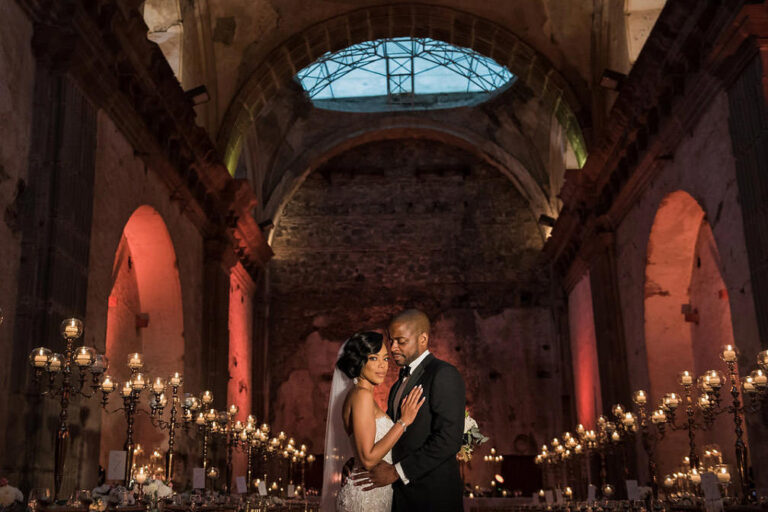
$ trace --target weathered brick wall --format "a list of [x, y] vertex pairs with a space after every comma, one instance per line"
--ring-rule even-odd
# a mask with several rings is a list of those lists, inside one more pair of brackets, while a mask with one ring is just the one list
[[[371, 143], [342, 154], [309, 176], [285, 209], [273, 237], [274, 260], [270, 263], [271, 299], [269, 346], [271, 365], [271, 418], [276, 428], [289, 430], [309, 441], [313, 452], [321, 452], [332, 367], [341, 342], [357, 330], [383, 327], [394, 312], [413, 305], [424, 309], [433, 321], [432, 351], [459, 367], [466, 381], [468, 406], [492, 441], [503, 453], [532, 454], [540, 442], [560, 428], [559, 354], [554, 326], [548, 305], [548, 277], [535, 266], [543, 238], [527, 205], [508, 178], [463, 151], [431, 141], [399, 140]], [[396, 372], [393, 364], [387, 381], [376, 394], [382, 403]]]

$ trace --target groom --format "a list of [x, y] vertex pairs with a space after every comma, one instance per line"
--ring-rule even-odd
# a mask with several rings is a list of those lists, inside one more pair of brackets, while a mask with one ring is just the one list
[[465, 408], [465, 389], [463, 379], [455, 367], [437, 358], [428, 351], [430, 324], [428, 317], [419, 310], [407, 310], [396, 316], [390, 323], [388, 333], [391, 344], [390, 355], [400, 368], [400, 377], [390, 390], [387, 414], [396, 422], [400, 417], [400, 403], [416, 385], [421, 384], [426, 400], [413, 423], [408, 427], [392, 451], [394, 466], [383, 461], [368, 472], [356, 477], [356, 485], [365, 485], [364, 491], [393, 483], [393, 512], [419, 511], [459, 512], [463, 510], [462, 495], [462, 482], [456, 456], [462, 444]]

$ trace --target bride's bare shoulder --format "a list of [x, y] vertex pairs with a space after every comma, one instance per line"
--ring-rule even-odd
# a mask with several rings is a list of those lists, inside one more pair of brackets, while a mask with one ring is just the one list
[[364, 388], [356, 387], [349, 391], [346, 401], [349, 406], [357, 409], [362, 407], [365, 408], [374, 403], [374, 396], [372, 391]]

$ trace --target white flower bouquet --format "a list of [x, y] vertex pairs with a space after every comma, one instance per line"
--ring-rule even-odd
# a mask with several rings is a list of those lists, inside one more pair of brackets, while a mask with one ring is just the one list
[[490, 440], [480, 432], [478, 424], [470, 415], [468, 410], [465, 410], [465, 414], [463, 438], [463, 443], [457, 455], [457, 460], [467, 463], [471, 461], [473, 451], [478, 446]]

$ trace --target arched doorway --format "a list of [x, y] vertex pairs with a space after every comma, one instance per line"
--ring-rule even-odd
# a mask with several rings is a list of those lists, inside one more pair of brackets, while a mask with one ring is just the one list
[[[734, 343], [730, 307], [727, 290], [722, 275], [722, 267], [718, 250], [706, 213], [695, 199], [685, 191], [675, 191], [664, 198], [656, 214], [648, 243], [645, 280], [644, 323], [651, 398], [654, 405], [668, 392], [683, 393], [678, 381], [678, 373], [687, 369], [697, 376], [711, 369], [724, 371], [725, 367], [718, 357], [721, 345]], [[662, 475], [674, 471], [688, 451], [688, 438], [686, 432], [668, 432], [659, 452], [659, 470]], [[696, 446], [699, 456], [707, 443], [716, 443], [727, 453], [735, 438], [725, 416], [717, 419], [710, 431], [696, 431]], [[679, 424], [685, 415], [682, 405], [677, 415]]]
[[[143, 354], [145, 363], [144, 373], [151, 377], [162, 376], [166, 378], [175, 371], [183, 372], [184, 342], [181, 289], [175, 251], [168, 231], [160, 213], [146, 204], [135, 211], [126, 224], [115, 257], [112, 274], [112, 286], [109, 298], [106, 338], [106, 352], [110, 362], [110, 374], [122, 383], [130, 374], [127, 365], [128, 354], [136, 352]], [[123, 414], [103, 413], [100, 446], [100, 463], [105, 467], [111, 450], [122, 450], [126, 435], [126, 426]], [[136, 415], [134, 441], [141, 444], [145, 458], [156, 448], [164, 452], [167, 447], [166, 434], [152, 427], [146, 415]], [[141, 407], [147, 410], [147, 392], [142, 395]], [[139, 462], [145, 462], [140, 456]]]

